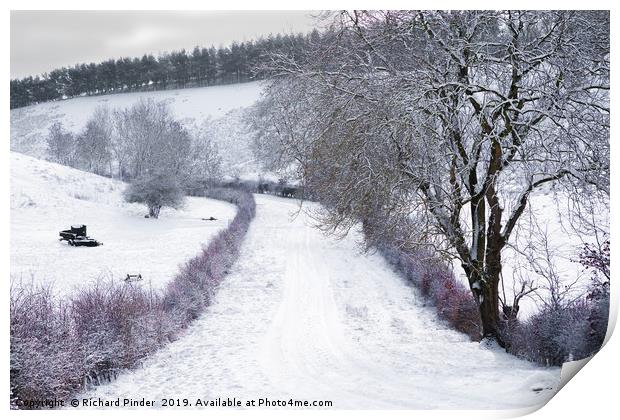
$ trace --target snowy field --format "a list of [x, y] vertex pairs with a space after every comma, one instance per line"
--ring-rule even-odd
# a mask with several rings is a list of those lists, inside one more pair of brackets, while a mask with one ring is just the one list
[[11, 150], [39, 158], [46, 158], [46, 137], [50, 126], [56, 122], [61, 122], [66, 129], [75, 133], [83, 129], [97, 107], [106, 106], [112, 109], [130, 107], [142, 98], [149, 98], [167, 103], [177, 119], [188, 127], [205, 125], [213, 132], [223, 158], [223, 165], [227, 175], [246, 177], [255, 177], [259, 169], [248, 147], [247, 133], [242, 130], [240, 110], [254, 104], [258, 99], [262, 90], [260, 82], [252, 82], [231, 85], [148, 92], [141, 92], [81, 97], [62, 101], [50, 102], [10, 110], [11, 140]]
[[464, 336], [441, 324], [431, 308], [426, 308], [416, 292], [396, 276], [379, 255], [361, 255], [355, 246], [359, 236], [354, 235], [342, 241], [327, 239], [312, 227], [309, 217], [304, 213], [291, 217], [297, 208], [295, 201], [257, 194], [257, 214], [242, 248], [239, 260], [221, 286], [212, 305], [178, 340], [147, 359], [143, 368], [121, 375], [117, 380], [86, 393], [82, 397], [153, 399], [170, 398], [214, 398], [329, 400], [339, 409], [389, 408], [497, 409], [529, 407], [542, 404], [550, 399], [558, 382], [560, 370], [541, 368], [508, 355], [504, 351], [484, 349]]
[[[122, 198], [125, 183], [11, 152], [11, 275], [14, 280], [34, 281], [54, 285], [57, 292], [67, 293], [78, 286], [101, 279], [121, 280], [127, 274], [141, 273], [145, 281], [158, 288], [171, 281], [181, 263], [199, 253], [202, 246], [234, 217], [237, 208], [231, 204], [203, 198], [188, 198], [185, 209], [178, 210], [163, 209], [159, 220], [143, 218], [147, 212], [145, 206], [125, 203]], [[69, 228], [73, 224], [87, 224], [88, 235], [104, 243], [99, 248], [71, 247], [65, 242], [58, 241], [58, 231]], [[218, 221], [201, 221], [211, 216]]]

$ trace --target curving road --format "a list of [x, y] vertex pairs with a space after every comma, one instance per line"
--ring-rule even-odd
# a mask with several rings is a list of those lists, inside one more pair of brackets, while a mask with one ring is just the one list
[[543, 404], [552, 396], [559, 377], [560, 369], [543, 369], [496, 350], [484, 349], [438, 322], [434, 314], [379, 256], [360, 254], [355, 233], [340, 242], [326, 238], [312, 226], [312, 219], [303, 212], [291, 217], [299, 207], [295, 201], [257, 194], [257, 214], [244, 243], [239, 261], [218, 292], [214, 304], [176, 341], [149, 358], [142, 368], [122, 375], [113, 383], [100, 386], [81, 397], [153, 399], [169, 398], [208, 399], [235, 397], [242, 400], [263, 399], [332, 400], [334, 408], [445, 408], [519, 408]]

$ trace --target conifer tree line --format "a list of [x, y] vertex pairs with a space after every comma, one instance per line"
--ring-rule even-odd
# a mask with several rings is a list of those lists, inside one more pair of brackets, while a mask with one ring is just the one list
[[175, 88], [198, 87], [242, 82], [261, 79], [265, 76], [253, 70], [268, 60], [271, 54], [284, 54], [293, 58], [300, 55], [304, 48], [311, 40], [320, 37], [316, 30], [308, 34], [281, 34], [273, 35], [253, 41], [233, 42], [230, 46], [215, 48], [195, 47], [191, 52], [184, 49], [159, 55], [145, 54], [142, 57], [111, 59], [98, 63], [83, 63], [54, 70], [39, 76], [10, 80], [10, 109], [48, 101], [86, 95], [93, 95], [145, 90], [158, 90]]

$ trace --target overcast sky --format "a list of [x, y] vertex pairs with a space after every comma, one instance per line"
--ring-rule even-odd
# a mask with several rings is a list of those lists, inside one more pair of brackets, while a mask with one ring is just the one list
[[11, 11], [11, 78], [40, 74], [56, 68], [83, 62], [97, 62], [110, 58], [141, 56], [145, 53], [152, 53], [191, 48], [195, 46], [227, 45], [233, 41], [250, 40], [269, 33], [290, 32], [306, 32], [312, 29], [315, 23], [311, 16], [317, 12], [291, 11], [203, 11], [199, 12], [145, 11]]

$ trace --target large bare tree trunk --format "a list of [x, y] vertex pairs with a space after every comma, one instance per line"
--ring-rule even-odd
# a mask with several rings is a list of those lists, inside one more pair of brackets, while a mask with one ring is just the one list
[[487, 266], [484, 272], [468, 267], [464, 267], [467, 275], [471, 291], [478, 306], [481, 323], [481, 338], [494, 339], [500, 346], [505, 347], [505, 343], [501, 335], [500, 326], [499, 303], [499, 286], [500, 272], [495, 268]]
[[486, 282], [483, 282], [480, 296], [479, 307], [482, 326], [482, 337], [496, 340], [504, 348], [505, 344], [501, 336], [499, 328], [499, 306], [498, 283], [489, 278]]
[[478, 306], [481, 323], [481, 337], [492, 339], [503, 347], [505, 346], [504, 342], [501, 336], [499, 325], [499, 296], [498, 292], [499, 278], [499, 272], [494, 273], [484, 272], [477, 269], [473, 269], [472, 267], [464, 266], [465, 271], [469, 281], [470, 289]]

